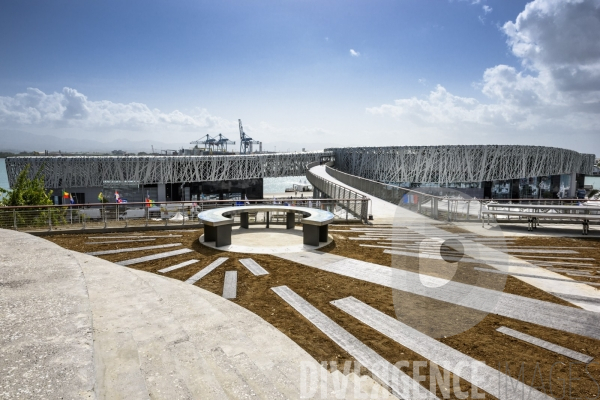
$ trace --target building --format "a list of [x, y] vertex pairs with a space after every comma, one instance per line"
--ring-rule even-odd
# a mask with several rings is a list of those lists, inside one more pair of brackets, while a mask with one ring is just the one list
[[126, 156], [20, 157], [13, 157], [5, 159], [10, 186], [14, 185], [18, 175], [27, 165], [31, 166], [30, 175], [34, 176], [40, 169], [44, 177], [46, 188], [54, 190], [55, 200], [60, 205], [62, 190], [70, 193], [78, 204], [97, 203], [99, 193], [103, 193], [103, 197], [109, 201], [115, 201], [115, 192], [128, 201], [135, 202], [143, 201], [147, 197], [155, 201], [190, 201], [210, 198], [215, 199], [243, 198], [258, 199], [263, 197], [263, 177], [295, 176], [304, 175], [307, 164], [320, 161], [323, 152], [196, 156], [174, 155]]
[[343, 172], [375, 181], [413, 188], [426, 187], [448, 187], [456, 189], [476, 198], [555, 198], [574, 197], [576, 189], [583, 188], [585, 175], [593, 172], [595, 156], [564, 149], [538, 146], [486, 145], [473, 145], [469, 146], [421, 146], [332, 148], [325, 150], [333, 154], [335, 161], [335, 168]]
[[129, 201], [143, 201], [147, 196], [156, 201], [190, 201], [208, 198], [222, 199], [239, 198], [262, 199], [262, 179], [266, 177], [299, 176], [304, 174], [309, 163], [333, 159], [335, 168], [346, 173], [380, 182], [418, 189], [422, 187], [451, 187], [477, 198], [510, 198], [517, 199], [574, 197], [576, 189], [583, 188], [585, 175], [592, 175], [596, 156], [558, 148], [537, 146], [475, 145], [471, 146], [428, 146], [331, 148], [321, 152], [222, 155], [79, 156], [73, 157], [15, 157], [6, 159], [9, 184], [13, 185], [19, 172], [29, 163], [32, 175], [41, 169], [45, 177], [45, 186], [59, 194], [64, 190], [75, 195], [76, 203], [95, 203], [100, 192], [109, 200], [114, 200], [115, 191]]

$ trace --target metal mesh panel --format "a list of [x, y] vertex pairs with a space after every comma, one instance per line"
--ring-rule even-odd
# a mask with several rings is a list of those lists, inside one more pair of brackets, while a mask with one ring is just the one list
[[307, 165], [330, 153], [318, 152], [302, 152], [296, 153], [196, 156], [89, 156], [47, 157], [13, 157], [5, 159], [10, 186], [14, 184], [19, 173], [29, 164], [31, 178], [42, 168], [46, 188], [71, 187], [102, 187], [104, 182], [131, 182], [137, 184], [156, 184], [251, 179], [256, 178], [304, 175]]
[[549, 147], [533, 146], [482, 145], [480, 146], [425, 146], [332, 148], [325, 150], [332, 152], [335, 158], [335, 167], [341, 171], [364, 178], [387, 183], [413, 182], [420, 183], [430, 182], [434, 183], [479, 182], [573, 173], [592, 174], [595, 156], [591, 154], [583, 154], [569, 150]]

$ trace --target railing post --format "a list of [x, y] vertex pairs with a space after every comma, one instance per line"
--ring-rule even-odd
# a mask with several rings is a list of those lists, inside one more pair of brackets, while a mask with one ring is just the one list
[[450, 200], [448, 197], [447, 202], [447, 221], [450, 221]]
[[16, 209], [13, 209], [13, 213], [14, 227], [15, 230], [18, 230], [17, 221], [16, 213]]
[[467, 221], [469, 221], [470, 215], [470, 200], [468, 200], [467, 203]]
[[51, 209], [49, 206], [48, 211], [48, 217], [49, 231], [52, 231], [51, 214]]
[[181, 206], [182, 221], [182, 225], [185, 225], [185, 220], [184, 207], [184, 203], [182, 203]]

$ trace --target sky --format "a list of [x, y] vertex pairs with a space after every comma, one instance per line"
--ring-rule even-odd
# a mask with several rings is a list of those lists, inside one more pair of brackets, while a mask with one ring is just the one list
[[226, 0], [126, 1], [25, 0], [0, 2], [0, 144], [16, 131], [100, 141], [149, 139], [188, 146], [190, 141], [219, 133], [239, 142], [238, 118], [242, 120], [246, 133], [264, 143], [263, 149], [280, 151], [331, 147], [466, 144], [518, 144], [563, 147], [600, 156], [600, 0], [315, 0]]

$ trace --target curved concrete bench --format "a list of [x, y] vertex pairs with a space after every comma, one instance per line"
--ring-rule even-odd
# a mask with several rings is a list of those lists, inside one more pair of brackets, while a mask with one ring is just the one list
[[[333, 223], [334, 216], [331, 212], [312, 208], [292, 206], [262, 205], [255, 205], [251, 206], [240, 206], [214, 209], [201, 212], [198, 216], [199, 220], [204, 224], [205, 237], [203, 241], [208, 242], [215, 241], [216, 247], [226, 246], [231, 244], [231, 229], [234, 222], [233, 216], [240, 215], [241, 221], [241, 228], [249, 228], [249, 213], [258, 212], [286, 212], [286, 225], [287, 229], [294, 229], [296, 213], [302, 214], [303, 236], [303, 243], [309, 245], [318, 246], [320, 242], [326, 242], [328, 234], [328, 224]], [[269, 219], [267, 215], [267, 221], [266, 226], [269, 227]]]

